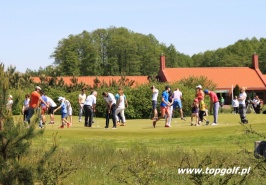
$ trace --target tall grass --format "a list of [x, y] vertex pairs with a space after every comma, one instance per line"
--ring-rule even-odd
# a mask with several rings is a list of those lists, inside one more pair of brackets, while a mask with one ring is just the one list
[[[244, 128], [239, 122], [239, 115], [227, 114], [220, 114], [218, 120], [218, 126], [202, 126], [200, 127], [190, 126], [190, 121], [187, 116], [187, 121], [182, 121], [175, 117], [172, 122], [172, 128], [164, 128], [164, 121], [157, 122], [156, 128], [152, 128], [152, 120], [128, 120], [125, 127], [118, 127], [118, 129], [104, 129], [105, 123], [105, 119], [97, 118], [98, 128], [95, 122], [94, 127], [90, 128], [84, 127], [84, 123], [77, 122], [78, 118], [74, 116], [74, 122], [71, 128], [58, 129], [60, 117], [56, 117], [56, 123], [53, 125], [46, 125], [44, 136], [36, 139], [33, 143], [34, 149], [27, 160], [32, 157], [37, 158], [39, 153], [47, 146], [51, 145], [55, 135], [59, 145], [59, 149], [54, 157], [61, 160], [61, 164], [53, 164], [56, 170], [61, 165], [65, 165], [68, 169], [72, 168], [74, 173], [70, 173], [58, 183], [63, 184], [154, 184], [252, 184], [261, 184], [260, 178], [265, 174], [265, 170], [259, 170], [258, 164], [265, 167], [262, 159], [255, 159], [253, 155], [254, 145], [254, 141], [263, 139], [258, 135], [250, 133], [246, 131], [251, 128], [265, 135], [266, 130], [265, 115], [259, 114], [248, 114], [249, 124]], [[236, 174], [220, 176], [221, 175], [192, 175], [178, 174], [178, 168], [204, 168], [208, 167], [215, 168], [231, 168], [238, 165], [242, 168], [251, 167], [252, 171], [246, 176], [241, 176]], [[207, 117], [212, 122], [212, 116]]]

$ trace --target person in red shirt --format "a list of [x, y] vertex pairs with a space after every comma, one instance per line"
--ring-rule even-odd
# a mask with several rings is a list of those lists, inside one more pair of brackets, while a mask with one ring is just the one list
[[217, 123], [218, 119], [218, 115], [219, 105], [219, 100], [216, 93], [212, 91], [210, 91], [206, 89], [205, 91], [204, 89], [204, 94], [207, 95], [211, 96], [210, 97], [210, 102], [211, 100], [210, 106], [210, 110], [213, 110], [213, 114], [214, 120], [212, 124], [211, 125], [213, 126], [219, 124]]
[[204, 100], [204, 93], [202, 89], [202, 87], [203, 86], [199, 85], [197, 86], [196, 87], [196, 96], [195, 96], [198, 100], [199, 101]]
[[[47, 106], [45, 107], [49, 107], [49, 106], [41, 97], [41, 93], [40, 95], [41, 88], [38, 86], [36, 86], [35, 91], [33, 91], [30, 95], [30, 99], [28, 111], [28, 114], [26, 118], [27, 121], [30, 125], [30, 119], [33, 115], [36, 108], [37, 109], [39, 106], [40, 102], [41, 102], [45, 105]], [[39, 125], [41, 128], [43, 127]]]

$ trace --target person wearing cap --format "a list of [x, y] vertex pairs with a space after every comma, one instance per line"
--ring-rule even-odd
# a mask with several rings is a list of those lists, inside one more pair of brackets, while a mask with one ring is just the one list
[[200, 85], [196, 86], [196, 96], [195, 96], [199, 101], [204, 100], [204, 93], [202, 89], [202, 87], [203, 86]]
[[194, 124], [193, 119], [195, 116], [196, 122], [195, 120], [195, 126], [200, 126], [199, 123], [199, 109], [198, 100], [199, 99], [195, 98], [191, 106], [191, 126], [193, 126]]
[[[36, 86], [35, 91], [33, 91], [30, 95], [30, 101], [28, 111], [28, 116], [26, 118], [27, 121], [30, 125], [30, 120], [33, 115], [35, 111], [35, 109], [39, 108], [40, 102], [45, 103], [43, 104], [47, 106], [45, 107], [49, 107], [49, 106], [42, 98], [40, 93], [41, 89], [39, 86]], [[40, 124], [39, 126], [42, 128], [42, 127]]]
[[82, 119], [83, 109], [84, 103], [86, 98], [85, 89], [86, 88], [83, 88], [81, 93], [80, 93], [78, 97], [79, 109], [79, 121], [80, 123]]
[[180, 88], [176, 88], [174, 92], [173, 93], [173, 107], [174, 111], [178, 106], [180, 112], [181, 120], [184, 120], [185, 122], [185, 118], [183, 116], [182, 103], [181, 99], [182, 101], [182, 92], [178, 89]]
[[[204, 115], [205, 115], [209, 114], [207, 112], [206, 106], [204, 100], [204, 93], [202, 89], [202, 87], [203, 86], [200, 85], [196, 86], [196, 96], [194, 96], [198, 99], [199, 103], [198, 102], [199, 108], [199, 124], [201, 124], [202, 123], [204, 119]], [[208, 123], [210, 122], [206, 120], [206, 125], [210, 124]]]
[[6, 106], [7, 110], [11, 112], [12, 112], [13, 98], [13, 96], [11, 95], [9, 95], [8, 100]]
[[68, 129], [70, 127], [70, 123], [68, 123], [66, 119], [68, 115], [67, 114], [67, 107], [65, 103], [65, 98], [60, 96], [58, 99], [59, 103], [60, 101], [60, 106], [55, 109], [54, 112], [54, 113], [59, 109], [61, 108], [61, 126], [58, 128], [64, 128], [64, 127], [66, 124]]
[[96, 101], [97, 93], [98, 92], [94, 91], [90, 94], [92, 95], [87, 96], [84, 103], [84, 108], [85, 118], [85, 122], [84, 126], [86, 127], [90, 127], [92, 126], [93, 116], [96, 110]]
[[65, 98], [65, 102], [67, 109], [67, 119], [66, 117], [67, 121], [69, 116], [69, 125], [72, 126], [73, 120], [73, 111], [72, 106], [70, 102], [70, 101]]
[[248, 120], [246, 118], [246, 106], [245, 102], [247, 97], [246, 91], [245, 93], [246, 87], [241, 87], [240, 90], [239, 99], [238, 97], [239, 105], [239, 111], [241, 122], [241, 123], [246, 124], [248, 123]]
[[213, 114], [214, 120], [212, 124], [210, 125], [214, 126], [218, 124], [218, 114], [219, 108], [220, 104], [219, 106], [219, 101], [218, 97], [216, 93], [212, 91], [210, 91], [207, 89], [205, 89], [204, 92], [205, 95], [209, 95], [210, 97], [210, 110], [213, 110]]
[[153, 86], [151, 87], [152, 93], [152, 103], [153, 117], [152, 119], [154, 120], [158, 118], [157, 103], [157, 102], [159, 91], [156, 87], [155, 89], [155, 86]]
[[162, 94], [162, 97], [161, 101], [162, 99], [160, 106], [161, 116], [154, 120], [153, 122], [153, 126], [155, 129], [156, 123], [157, 121], [161, 119], [166, 117], [165, 127], [169, 127], [168, 122], [169, 116], [170, 116], [168, 108], [172, 105], [171, 104], [168, 99], [169, 99], [169, 96], [170, 86], [165, 86], [165, 90]]
[[116, 117], [115, 113], [116, 107], [116, 101], [115, 97], [112, 93], [104, 92], [103, 91], [102, 95], [104, 99], [106, 102], [107, 109], [106, 110], [106, 124], [105, 128], [107, 129], [109, 126], [110, 113], [112, 115], [113, 127], [111, 128], [116, 129]]

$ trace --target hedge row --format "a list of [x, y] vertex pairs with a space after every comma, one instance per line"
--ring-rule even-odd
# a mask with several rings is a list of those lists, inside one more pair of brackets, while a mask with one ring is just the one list
[[[152, 96], [152, 92], [150, 88], [154, 84], [158, 90], [159, 88], [158, 105], [158, 111], [161, 100], [161, 93], [165, 90], [166, 83], [155, 83], [153, 84], [139, 86], [134, 88], [128, 87], [124, 87], [123, 90], [127, 98], [129, 106], [125, 111], [125, 115], [127, 119], [139, 119], [148, 118], [152, 115], [151, 100]], [[196, 82], [186, 85], [188, 84], [183, 85], [182, 83], [177, 84], [171, 84], [171, 89], [174, 90], [178, 87], [183, 94], [183, 100], [182, 100], [184, 115], [186, 116], [190, 116], [191, 110], [191, 105], [195, 97], [195, 86]], [[73, 116], [78, 115], [79, 108], [78, 101], [78, 96], [81, 91], [77, 91], [68, 93], [62, 90], [60, 90], [49, 87], [45, 91], [47, 95], [59, 104], [58, 99], [59, 95], [65, 97], [71, 102], [73, 110]], [[13, 109], [13, 114], [17, 115], [21, 114], [22, 107], [24, 98], [26, 94], [30, 94], [33, 89], [16, 90], [14, 89], [9, 92], [13, 95], [13, 102], [14, 100]], [[115, 95], [118, 91], [118, 87], [109, 87], [95, 90], [98, 92], [96, 113], [97, 117], [105, 117], [105, 112], [106, 108], [104, 100], [102, 96], [102, 92], [110, 92]], [[174, 113], [174, 117], [180, 116], [178, 109]], [[207, 104], [208, 104], [210, 98], [206, 98]], [[91, 90], [86, 92], [87, 95], [91, 93]], [[59, 114], [60, 110], [56, 113]]]

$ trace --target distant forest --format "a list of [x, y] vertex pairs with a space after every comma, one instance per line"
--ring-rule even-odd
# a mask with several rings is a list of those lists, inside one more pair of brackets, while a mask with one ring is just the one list
[[26, 74], [30, 76], [38, 76], [42, 75], [49, 76], [105, 76], [109, 75], [114, 76], [125, 75], [130, 76], [134, 75], [149, 76], [157, 76], [160, 64], [159, 57], [162, 54], [166, 56], [166, 66], [171, 68], [180, 67], [230, 67], [251, 66], [251, 56], [256, 52], [259, 56], [259, 66], [262, 73], [266, 73], [266, 38], [247, 38], [243, 40], [239, 40], [235, 43], [224, 48], [220, 48], [216, 50], [209, 50], [202, 53], [195, 54], [192, 56], [186, 55], [177, 51], [174, 45], [167, 46], [163, 43], [160, 43], [152, 34], [146, 35], [134, 32], [123, 27], [117, 28], [111, 27], [107, 29], [98, 29], [91, 32], [85, 31], [76, 35], [71, 35], [59, 41], [57, 46], [51, 56], [54, 60], [54, 64], [37, 70], [26, 69]]

